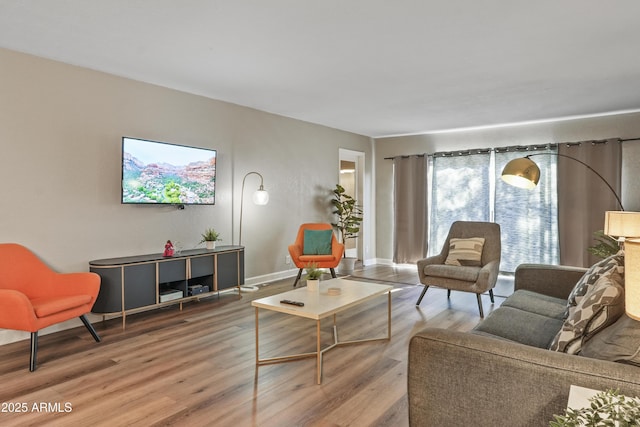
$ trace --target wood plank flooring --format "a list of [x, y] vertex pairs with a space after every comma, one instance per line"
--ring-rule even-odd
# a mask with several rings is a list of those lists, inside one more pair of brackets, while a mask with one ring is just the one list
[[[182, 312], [175, 306], [127, 316], [127, 330], [122, 331], [120, 318], [95, 323], [103, 342], [96, 344], [84, 327], [40, 336], [38, 368], [33, 374], [28, 371], [29, 340], [0, 346], [0, 426], [323, 426], [407, 426], [406, 363], [409, 338], [424, 327], [439, 327], [467, 331], [480, 321], [475, 295], [455, 291], [447, 300], [445, 289], [430, 288], [419, 308], [414, 305], [421, 291], [415, 270], [384, 266], [372, 266], [355, 270], [354, 279], [372, 280], [395, 285], [392, 295], [392, 341], [366, 343], [336, 348], [325, 354], [322, 385], [315, 384], [315, 358], [255, 367], [255, 318], [251, 300], [292, 289], [293, 278], [269, 284], [252, 293], [229, 293], [184, 305]], [[260, 310], [260, 357], [315, 351], [315, 321]], [[337, 315], [341, 341], [386, 334], [386, 297], [380, 297]], [[332, 339], [331, 318], [322, 322], [322, 342], [328, 345]], [[494, 305], [483, 295], [485, 314], [497, 307], [503, 299], [498, 296]], [[511, 293], [507, 288], [495, 295]]]

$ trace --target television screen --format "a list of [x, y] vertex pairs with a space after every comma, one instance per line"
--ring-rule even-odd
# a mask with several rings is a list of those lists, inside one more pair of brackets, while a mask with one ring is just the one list
[[122, 192], [121, 203], [126, 204], [154, 204], [195, 205], [200, 204], [211, 205], [215, 204], [216, 160], [216, 150], [199, 148], [127, 137], [122, 137]]

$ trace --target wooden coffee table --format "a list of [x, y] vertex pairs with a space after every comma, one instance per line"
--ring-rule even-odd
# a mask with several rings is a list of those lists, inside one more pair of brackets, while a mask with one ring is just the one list
[[[291, 361], [309, 357], [317, 357], [317, 384], [321, 384], [322, 376], [322, 358], [324, 353], [338, 346], [366, 342], [385, 340], [391, 340], [391, 292], [393, 286], [337, 278], [320, 282], [320, 292], [310, 292], [304, 287], [268, 297], [255, 300], [251, 303], [255, 308], [256, 365], [261, 365]], [[316, 351], [262, 359], [259, 356], [259, 309], [264, 309], [316, 320]], [[339, 341], [337, 331], [336, 314], [349, 308], [387, 293], [388, 304], [387, 323], [387, 336], [349, 341]], [[321, 320], [333, 315], [333, 333], [334, 343], [322, 350], [320, 339], [320, 328]], [[282, 300], [286, 300], [302, 302], [305, 306], [298, 306], [281, 303]], [[329, 288], [340, 290], [338, 295], [329, 294]]]

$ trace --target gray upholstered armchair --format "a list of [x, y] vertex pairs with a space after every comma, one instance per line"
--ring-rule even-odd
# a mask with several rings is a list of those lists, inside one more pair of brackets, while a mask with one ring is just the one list
[[[481, 294], [488, 291], [492, 303], [494, 302], [493, 289], [497, 280], [501, 255], [501, 246], [500, 227], [497, 223], [456, 221], [451, 226], [445, 243], [440, 254], [417, 261], [417, 265], [420, 282], [425, 286], [416, 304], [418, 306], [421, 302], [429, 286], [435, 286], [448, 289], [448, 298], [452, 290], [476, 293], [481, 318], [484, 318]], [[480, 238], [475, 248], [476, 252], [467, 239]], [[466, 243], [467, 247], [462, 247]], [[456, 244], [461, 247], [456, 248]]]

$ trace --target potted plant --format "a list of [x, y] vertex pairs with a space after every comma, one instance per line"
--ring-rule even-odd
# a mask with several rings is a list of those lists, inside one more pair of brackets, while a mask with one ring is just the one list
[[[356, 200], [351, 196], [347, 194], [344, 188], [340, 184], [336, 184], [331, 202], [333, 208], [333, 212], [337, 217], [336, 222], [331, 224], [337, 229], [339, 236], [339, 241], [345, 245], [347, 239], [351, 239], [356, 237], [360, 230], [360, 225], [363, 220], [363, 211], [361, 206], [357, 204]], [[349, 274], [353, 272], [356, 258], [347, 257], [345, 252], [340, 268], [341, 272]]]
[[607, 390], [599, 393], [589, 399], [590, 405], [584, 408], [576, 409], [568, 408], [563, 415], [554, 415], [554, 420], [549, 423], [550, 427], [605, 426], [627, 426], [638, 425], [636, 420], [640, 419], [640, 400], [622, 395], [618, 390]]
[[316, 266], [318, 265], [314, 262], [308, 264], [305, 268], [306, 275], [305, 277], [307, 285], [307, 290], [310, 291], [315, 291], [315, 292], [319, 291], [319, 284], [323, 271]]
[[594, 239], [597, 243], [597, 244], [588, 248], [587, 251], [592, 254], [598, 257], [603, 259], [615, 254], [619, 252], [621, 248], [619, 241], [607, 235], [605, 235], [603, 230], [600, 230], [593, 233]]
[[202, 239], [199, 243], [204, 243], [206, 244], [206, 248], [209, 250], [215, 249], [215, 242], [223, 239], [220, 239], [220, 236], [218, 232], [213, 228], [207, 228], [203, 234], [201, 234]]

